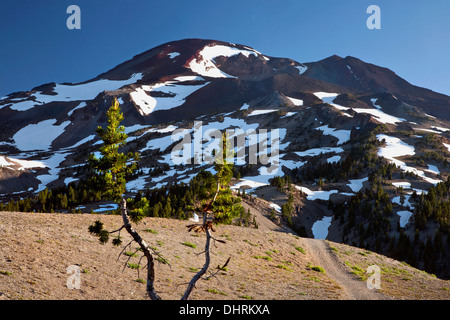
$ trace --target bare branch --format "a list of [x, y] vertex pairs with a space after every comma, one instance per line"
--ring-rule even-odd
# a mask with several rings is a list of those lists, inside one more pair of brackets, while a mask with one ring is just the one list
[[125, 251], [127, 247], [131, 245], [132, 242], [134, 242], [134, 240], [131, 240], [120, 252], [118, 256], [117, 261], [118, 261], [124, 251]]
[[119, 229], [112, 231], [108, 232], [111, 234], [117, 232], [119, 232], [120, 235], [120, 231], [126, 226], [122, 225]]

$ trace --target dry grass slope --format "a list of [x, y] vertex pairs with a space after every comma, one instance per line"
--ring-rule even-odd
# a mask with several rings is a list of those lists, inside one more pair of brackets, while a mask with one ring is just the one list
[[[226, 271], [220, 271], [216, 277], [199, 281], [190, 299], [260, 299], [265, 300], [374, 298], [379, 299], [450, 299], [450, 281], [442, 281], [394, 260], [353, 247], [322, 241], [318, 249], [312, 245], [316, 240], [301, 238], [288, 233], [231, 226], [219, 226], [214, 234], [217, 239], [225, 240], [227, 244], [213, 243], [211, 269], [212, 273], [230, 257], [231, 259]], [[139, 263], [140, 255], [132, 256], [138, 247], [134, 243], [121, 254], [121, 249], [110, 244], [100, 245], [96, 237], [88, 233], [88, 226], [100, 217], [107, 229], [112, 230], [121, 226], [121, 217], [85, 214], [44, 214], [0, 212], [0, 299], [104, 299], [108, 300], [147, 299], [145, 285], [138, 278], [145, 278], [146, 273], [141, 269], [130, 268]], [[186, 226], [190, 222], [168, 219], [145, 218], [136, 228], [149, 244], [166, 259], [156, 264], [156, 288], [162, 299], [180, 299], [191, 276], [203, 265], [204, 234], [187, 233]], [[364, 271], [372, 263], [378, 264], [383, 270], [381, 292], [359, 295], [353, 290], [367, 290], [364, 282], [366, 275]], [[68, 289], [66, 284], [69, 276], [65, 271], [69, 265], [78, 265], [81, 270], [81, 289]], [[124, 246], [130, 241], [128, 234], [122, 232]], [[331, 261], [330, 266], [318, 264], [324, 261]], [[349, 280], [343, 282], [334, 272]], [[331, 271], [331, 264], [337, 269]]]

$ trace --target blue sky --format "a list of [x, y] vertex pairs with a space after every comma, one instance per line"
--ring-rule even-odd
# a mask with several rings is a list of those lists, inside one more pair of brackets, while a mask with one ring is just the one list
[[[136, 0], [57, 0], [15, 0], [0, 5], [0, 97], [15, 91], [28, 90], [46, 82], [79, 82], [87, 80], [142, 52], [166, 42], [187, 38], [213, 39], [248, 45], [269, 56], [288, 57], [300, 62], [308, 62], [320, 60], [335, 54], [345, 57], [349, 55], [390, 69], [411, 83], [450, 95], [450, 1], [350, 0], [333, 1], [317, 0], [229, 0], [225, 1], [209, 0], [172, 1]], [[66, 27], [67, 7], [74, 4], [81, 8], [81, 30], [70, 30]], [[373, 3], [381, 8], [381, 30], [369, 30], [366, 26], [367, 15], [366, 10]]]

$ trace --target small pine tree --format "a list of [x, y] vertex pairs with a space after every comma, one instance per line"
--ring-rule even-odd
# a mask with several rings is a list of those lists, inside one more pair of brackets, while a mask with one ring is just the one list
[[103, 144], [99, 150], [101, 156], [99, 158], [93, 153], [88, 156], [88, 164], [92, 171], [92, 175], [89, 179], [94, 190], [101, 191], [101, 194], [114, 201], [119, 201], [126, 190], [126, 176], [132, 174], [137, 168], [137, 163], [140, 157], [138, 153], [119, 153], [119, 148], [125, 145], [127, 137], [124, 126], [119, 123], [124, 119], [117, 99], [114, 99], [107, 113], [108, 125], [105, 129], [100, 126], [96, 129], [97, 135], [103, 140]]
[[212, 206], [212, 210], [215, 215], [215, 223], [231, 224], [233, 218], [239, 216], [242, 208], [237, 199], [233, 197], [230, 189], [229, 184], [233, 175], [232, 151], [227, 133], [222, 134], [222, 140], [220, 153], [216, 160], [215, 167], [216, 172], [215, 177], [216, 178], [218, 191], [217, 196]]

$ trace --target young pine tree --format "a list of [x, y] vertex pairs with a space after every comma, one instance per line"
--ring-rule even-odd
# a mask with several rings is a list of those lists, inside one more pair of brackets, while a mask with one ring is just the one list
[[99, 148], [100, 158], [93, 153], [88, 156], [88, 163], [92, 173], [89, 179], [92, 187], [108, 199], [119, 202], [126, 189], [126, 176], [132, 174], [137, 168], [137, 163], [140, 157], [138, 153], [119, 153], [119, 148], [125, 146], [127, 137], [124, 126], [119, 125], [124, 118], [120, 108], [117, 99], [114, 99], [107, 113], [108, 124], [107, 128], [97, 127], [96, 132], [103, 141], [103, 145]]
[[215, 178], [217, 182], [217, 189], [218, 191], [214, 200], [211, 208], [214, 213], [214, 222], [217, 223], [229, 224], [232, 222], [233, 218], [239, 216], [239, 215], [243, 209], [239, 202], [238, 198], [233, 197], [229, 184], [233, 175], [233, 154], [231, 149], [228, 135], [225, 133], [222, 137], [221, 151], [220, 149], [216, 159], [215, 168], [216, 173]]

